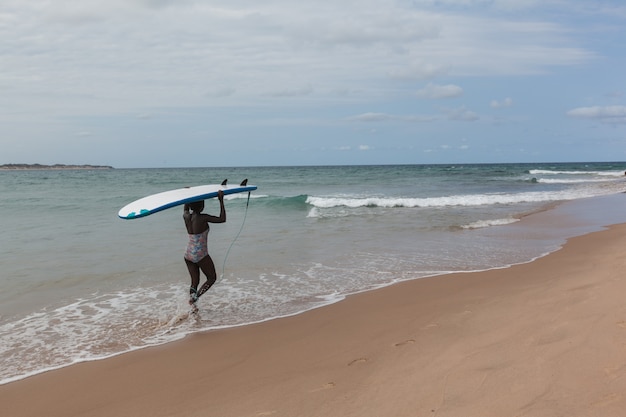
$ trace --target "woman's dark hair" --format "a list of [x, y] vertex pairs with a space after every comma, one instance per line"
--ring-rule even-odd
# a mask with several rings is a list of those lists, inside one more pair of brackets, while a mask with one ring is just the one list
[[191, 203], [190, 202], [189, 207], [190, 209], [195, 212], [201, 212], [204, 208], [204, 201], [199, 201]]

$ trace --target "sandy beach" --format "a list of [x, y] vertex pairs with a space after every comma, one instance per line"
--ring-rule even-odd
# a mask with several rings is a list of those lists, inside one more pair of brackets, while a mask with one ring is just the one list
[[449, 416], [462, 417], [547, 416], [623, 416], [626, 409], [626, 256], [626, 224], [570, 240], [563, 249], [533, 262], [504, 269], [421, 279], [350, 297], [345, 301], [296, 316], [254, 325], [193, 335], [179, 342], [129, 353], [105, 360], [79, 364], [0, 386], [2, 416], [154, 416]]

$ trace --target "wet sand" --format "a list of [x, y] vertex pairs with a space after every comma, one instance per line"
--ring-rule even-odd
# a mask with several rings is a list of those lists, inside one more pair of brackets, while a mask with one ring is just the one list
[[0, 406], [5, 416], [118, 416], [301, 416], [408, 416], [493, 417], [514, 416], [624, 416], [626, 400], [626, 223], [570, 240], [562, 250], [527, 264], [496, 270], [421, 279], [353, 296], [336, 304], [296, 316], [243, 327], [196, 334], [178, 342], [142, 350], [99, 361], [83, 363], [0, 386]]

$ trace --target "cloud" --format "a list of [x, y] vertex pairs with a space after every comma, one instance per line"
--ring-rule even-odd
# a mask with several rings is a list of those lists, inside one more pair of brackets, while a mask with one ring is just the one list
[[361, 151], [368, 151], [374, 149], [370, 145], [366, 145], [362, 144], [354, 148], [353, 147], [349, 145], [345, 145], [339, 146], [334, 148], [334, 150], [341, 151], [350, 151], [354, 150]]
[[475, 121], [480, 119], [480, 116], [475, 112], [468, 109], [464, 106], [462, 106], [455, 108], [445, 108], [440, 111], [446, 116], [428, 115], [398, 115], [386, 113], [377, 113], [373, 112], [365, 113], [349, 117], [345, 120], [353, 122], [371, 123], [378, 122], [394, 122], [417, 123], [428, 123], [442, 120], [465, 121]]
[[514, 104], [512, 99], [508, 97], [501, 101], [495, 100], [495, 99], [491, 101], [490, 106], [497, 109], [510, 107]]
[[296, 97], [305, 96], [309, 95], [313, 93], [313, 88], [310, 86], [305, 86], [307, 87], [282, 88], [266, 93], [266, 95], [273, 97]]
[[[310, 10], [309, 19], [296, 18], [298, 26], [291, 27], [292, 33], [297, 34], [310, 41], [314, 40], [326, 46], [367, 46], [391, 43], [420, 42], [424, 40], [437, 38], [440, 34], [441, 27], [428, 19], [423, 15], [414, 14], [410, 19], [396, 13], [393, 9], [378, 14], [374, 14], [367, 11], [361, 12], [353, 11], [347, 16], [346, 10], [340, 7], [331, 7], [334, 11], [340, 13], [335, 17], [326, 14], [322, 19], [315, 10]], [[329, 8], [323, 6], [321, 10]]]
[[[568, 79], [556, 73], [560, 68], [592, 63], [601, 53], [604, 65], [596, 67], [602, 74], [584, 83], [590, 91], [608, 91], [620, 83], [603, 76], [609, 69], [620, 65], [605, 36], [615, 36], [618, 21], [601, 22], [596, 6], [575, 2], [577, 11], [553, 7], [566, 0], [426, 0], [404, 1], [368, 0], [357, 1], [249, 0], [81, 0], [3, 0], [0, 15], [1, 60], [0, 87], [3, 97], [0, 112], [3, 137], [26, 138], [31, 150], [53, 137], [69, 137], [75, 132], [94, 132], [93, 141], [109, 146], [105, 141], [112, 136], [129, 143], [140, 128], [142, 136], [167, 137], [199, 136], [198, 132], [215, 132], [215, 136], [240, 137], [238, 144], [264, 134], [249, 130], [277, 126], [295, 128], [288, 134], [305, 142], [311, 137], [339, 135], [334, 129], [343, 123], [371, 123], [353, 130], [360, 134], [371, 129], [399, 127], [399, 135], [426, 127], [417, 123], [441, 123], [426, 134], [454, 136], [448, 129], [468, 130], [447, 120], [476, 121], [480, 115], [464, 106], [442, 111], [426, 100], [465, 98], [468, 106], [491, 103], [498, 109], [512, 104], [504, 96], [498, 97], [483, 86], [508, 84], [518, 103], [527, 92], [513, 90], [525, 84], [524, 75], [552, 73], [556, 85]], [[524, 4], [518, 14], [506, 9], [507, 3]], [[579, 10], [586, 9], [596, 17], [589, 19]], [[621, 104], [619, 95], [606, 104]], [[338, 120], [338, 114], [354, 116]], [[562, 96], [556, 88], [553, 99]], [[595, 118], [604, 121], [618, 118]]]
[[395, 79], [402, 80], [425, 79], [430, 79], [443, 76], [449, 73], [450, 69], [449, 65], [437, 64], [430, 62], [422, 62], [418, 63], [412, 63], [407, 66], [390, 70], [389, 73], [390, 78]]
[[436, 116], [426, 115], [412, 115], [408, 116], [403, 116], [398, 119], [399, 120], [409, 122], [423, 123], [436, 121], [437, 117]]
[[205, 97], [212, 98], [222, 98], [231, 96], [235, 94], [236, 93], [236, 89], [232, 87], [220, 87], [215, 89], [208, 91], [205, 93]]
[[[366, 6], [355, 12], [351, 2], [321, 1], [310, 4], [280, 0], [231, 2], [220, 0], [212, 2], [160, 0], [58, 1], [11, 1], [0, 29], [0, 37], [4, 40], [2, 77], [19, 98], [37, 94], [42, 111], [63, 103], [69, 113], [97, 112], [104, 98], [118, 111], [142, 111], [137, 107], [206, 105], [232, 93], [232, 88], [217, 86], [237, 86], [236, 98], [242, 101], [275, 95], [280, 97], [307, 96], [312, 100], [335, 100], [334, 91], [360, 91], [362, 95], [379, 93], [380, 81], [389, 78], [396, 80], [430, 79], [446, 75], [499, 75], [539, 73], [554, 65], [573, 65], [591, 60], [595, 55], [568, 40], [565, 28], [557, 24], [515, 17], [450, 13], [443, 9], [436, 13], [401, 2], [390, 4], [381, 0], [366, 0]], [[459, 86], [434, 84], [417, 93], [430, 98], [458, 97], [463, 91]], [[68, 93], [96, 98], [88, 103], [64, 99]]]
[[573, 109], [567, 112], [568, 116], [576, 118], [595, 120], [605, 123], [626, 123], [626, 106], [618, 105], [612, 106], [603, 106], [581, 107]]
[[444, 85], [440, 85], [429, 83], [427, 86], [417, 91], [416, 95], [418, 98], [433, 99], [439, 99], [454, 98], [463, 95], [463, 89], [460, 87], [452, 84]]
[[516, 12], [523, 10], [536, 8], [538, 6], [562, 6], [562, 0], [477, 0], [414, 0], [414, 3], [424, 5], [432, 5], [433, 3], [439, 6], [444, 6], [460, 8], [481, 8], [478, 10], [482, 10], [490, 8], [501, 11]]
[[349, 121], [366, 122], [378, 122], [392, 120], [394, 119], [394, 116], [384, 113], [379, 113], [369, 112], [358, 115], [352, 116], [348, 118]]
[[460, 121], [475, 121], [480, 119], [479, 115], [473, 111], [469, 110], [464, 106], [459, 107], [451, 109], [445, 109], [444, 112], [446, 113], [449, 120]]
[[370, 112], [352, 116], [347, 118], [348, 121], [361, 122], [381, 122], [390, 121], [411, 122], [415, 122], [419, 123], [424, 122], [431, 122], [436, 120], [438, 118], [436, 116], [424, 115], [396, 115], [385, 113], [381, 113]]

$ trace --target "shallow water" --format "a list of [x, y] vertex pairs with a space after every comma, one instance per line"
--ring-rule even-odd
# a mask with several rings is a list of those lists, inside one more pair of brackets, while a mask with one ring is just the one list
[[[242, 168], [146, 169], [0, 172], [0, 220], [2, 228], [0, 259], [0, 383], [78, 361], [90, 360], [173, 340], [191, 332], [241, 325], [293, 314], [343, 299], [346, 295], [399, 281], [458, 271], [482, 270], [524, 262], [558, 249], [568, 237], [598, 229], [605, 224], [623, 222], [621, 211], [626, 163], [597, 164], [509, 164], [450, 166], [280, 167]], [[116, 211], [129, 202], [149, 194], [185, 186], [221, 182], [225, 177], [236, 183], [246, 178], [259, 189], [249, 196], [241, 194], [226, 197], [228, 223], [212, 225], [208, 246], [221, 279], [199, 302], [199, 315], [190, 315], [186, 301], [189, 279], [182, 257], [187, 239], [180, 209], [174, 208], [142, 219], [120, 220]], [[572, 202], [547, 213], [559, 213], [558, 221], [536, 227], [518, 219], [564, 201]], [[217, 201], [209, 200], [205, 212], [217, 214]]]

